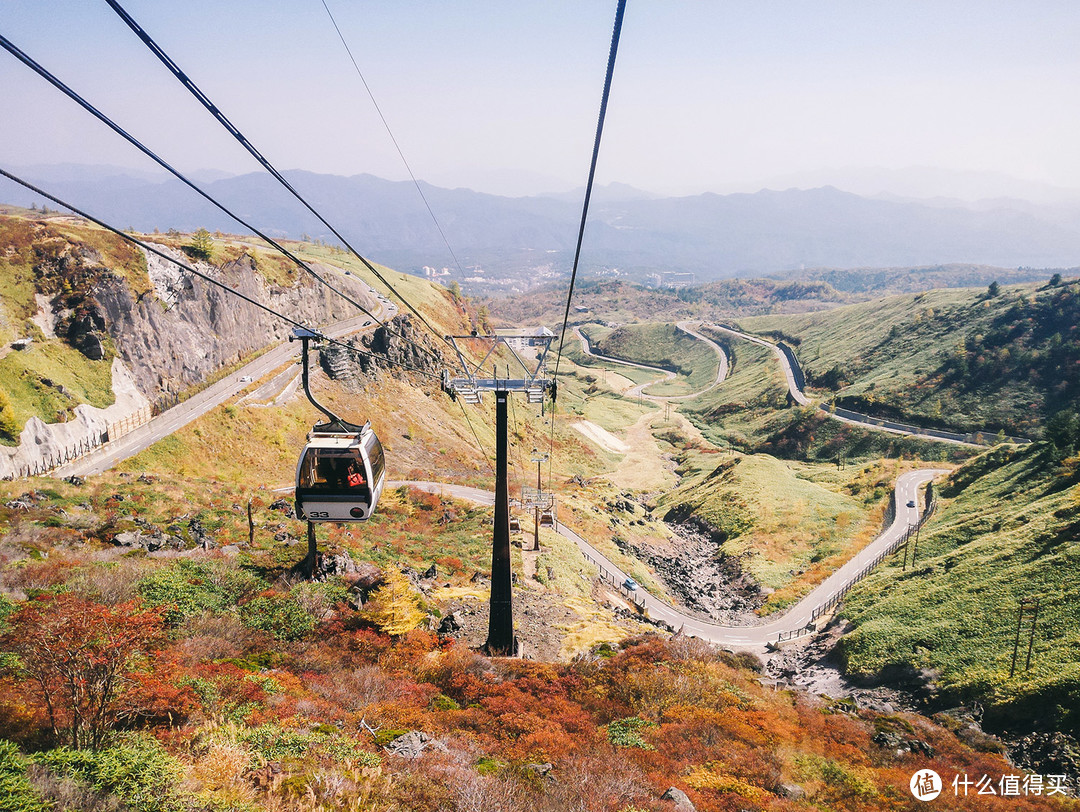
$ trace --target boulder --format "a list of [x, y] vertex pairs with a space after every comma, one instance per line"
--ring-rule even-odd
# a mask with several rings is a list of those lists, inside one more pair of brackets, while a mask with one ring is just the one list
[[684, 791], [675, 787], [671, 787], [661, 795], [661, 800], [666, 800], [674, 803], [673, 808], [678, 812], [696, 812], [696, 808]]
[[419, 759], [427, 749], [433, 749], [447, 751], [445, 745], [433, 739], [427, 734], [421, 731], [411, 731], [390, 742], [384, 749], [390, 754], [409, 759]]
[[443, 617], [438, 627], [437, 632], [440, 636], [445, 636], [454, 635], [462, 629], [462, 625], [452, 611]]

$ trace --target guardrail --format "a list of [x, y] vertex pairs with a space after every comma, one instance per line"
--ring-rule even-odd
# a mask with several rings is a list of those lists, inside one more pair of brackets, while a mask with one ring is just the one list
[[627, 590], [624, 585], [625, 579], [621, 581], [613, 574], [608, 571], [601, 562], [598, 561], [581, 549], [582, 556], [588, 561], [599, 569], [601, 580], [610, 582], [620, 594], [624, 595], [638, 610], [644, 613], [646, 608], [644, 599], [637, 596], [636, 591]]
[[[975, 445], [989, 445], [998, 435], [980, 431], [967, 433], [954, 432], [924, 427], [913, 424], [903, 423], [885, 418], [880, 418], [857, 412], [832, 404], [822, 403], [819, 407], [828, 414], [866, 425], [890, 429], [906, 433], [957, 442], [969, 443]], [[1003, 441], [1022, 445], [1031, 444], [1031, 439], [1005, 435]]]
[[784, 642], [817, 632], [815, 621], [833, 607], [838, 604], [854, 585], [871, 573], [885, 558], [895, 553], [909, 542], [912, 534], [918, 531], [921, 527], [933, 514], [937, 507], [937, 499], [931, 487], [927, 490], [931, 498], [926, 508], [922, 513], [916, 523], [910, 525], [904, 533], [857, 573], [846, 581], [837, 591], [812, 611], [810, 621], [802, 628], [779, 633], [776, 643]]
[[16, 467], [6, 479], [12, 480], [46, 475], [101, 448], [150, 421], [152, 416], [150, 406], [145, 406], [116, 421], [109, 422], [103, 432], [94, 432], [62, 448], [35, 461]]
[[[925, 427], [870, 415], [854, 411], [828, 403], [820, 403], [819, 408], [831, 416], [873, 427], [881, 428], [912, 435], [983, 446], [991, 445], [999, 435], [984, 431], [979, 431], [963, 433]], [[754, 336], [753, 340], [771, 344], [781, 351], [788, 361], [796, 388], [800, 394], [805, 395], [806, 382], [804, 372], [793, 349], [783, 341], [772, 343]], [[1032, 443], [1032, 439], [1008, 435], [1004, 435], [1000, 438], [1006, 442], [1023, 445]], [[746, 339], [748, 335], [727, 325], [716, 325], [730, 331]]]

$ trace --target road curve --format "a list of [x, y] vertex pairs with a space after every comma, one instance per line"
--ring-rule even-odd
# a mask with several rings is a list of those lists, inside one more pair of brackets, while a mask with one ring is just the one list
[[[778, 345], [751, 334], [744, 333], [721, 325], [711, 324], [710, 328], [771, 349], [781, 365], [791, 398], [803, 406], [816, 406], [833, 420], [873, 430], [981, 449], [985, 444], [976, 443], [963, 439], [960, 434], [934, 429], [921, 429], [917, 427], [906, 427], [895, 422], [864, 415], [845, 409], [830, 409], [826, 404], [817, 404], [804, 393], [797, 382], [796, 374], [789, 357]], [[1019, 438], [1007, 438], [1011, 441], [1024, 443], [1029, 441]]]
[[[639, 586], [635, 594], [636, 601], [643, 603], [651, 619], [663, 621], [685, 634], [733, 648], [762, 651], [783, 633], [791, 633], [805, 628], [813, 619], [814, 610], [836, 597], [884, 552], [890, 549], [919, 518], [919, 507], [906, 507], [909, 502], [919, 503], [919, 489], [938, 475], [949, 472], [944, 469], [924, 469], [905, 473], [898, 478], [895, 488], [896, 514], [893, 523], [855, 556], [838, 569], [780, 617], [756, 626], [730, 626], [713, 623], [686, 614]], [[407, 485], [425, 491], [486, 505], [494, 505], [494, 493], [477, 488], [426, 481], [400, 481], [387, 483], [392, 487]], [[571, 528], [560, 522], [557, 527], [558, 532], [576, 544], [582, 553], [621, 583], [629, 576]]]
[[645, 387], [676, 378], [676, 373], [662, 368], [637, 363], [599, 354], [592, 351], [588, 338], [575, 325], [574, 332], [578, 338], [583, 354], [611, 363], [645, 369], [659, 373], [663, 378], [635, 385], [625, 393], [629, 397], [641, 397], [655, 402], [678, 401], [697, 397], [711, 390], [723, 382], [728, 373], [729, 367], [727, 355], [720, 345], [693, 329], [690, 322], [677, 322], [677, 328], [697, 339], [707, 343], [718, 355], [718, 371], [715, 381], [701, 391], [684, 395], [672, 396], [650, 395], [644, 392]]
[[729, 334], [744, 340], [769, 348], [777, 358], [783, 370], [791, 397], [798, 403], [803, 406], [813, 405], [813, 401], [800, 389], [797, 383], [794, 371], [787, 356], [776, 344], [746, 333], [741, 332], [719, 325], [707, 325], [712, 329]]

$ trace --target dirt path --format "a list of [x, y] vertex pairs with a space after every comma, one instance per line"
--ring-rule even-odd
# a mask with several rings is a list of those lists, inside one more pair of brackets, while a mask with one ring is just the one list
[[592, 422], [587, 420], [579, 420], [569, 425], [575, 430], [604, 449], [616, 453], [626, 453], [632, 450], [631, 446], [612, 433]]

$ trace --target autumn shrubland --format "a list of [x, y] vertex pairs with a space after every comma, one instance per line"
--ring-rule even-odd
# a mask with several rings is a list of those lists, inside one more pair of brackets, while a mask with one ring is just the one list
[[[491, 660], [421, 629], [389, 635], [340, 602], [299, 634], [277, 634], [245, 620], [243, 608], [260, 599], [203, 609], [176, 625], [153, 608], [98, 602], [66, 590], [63, 581], [5, 617], [6, 674], [0, 733], [28, 753], [0, 744], [2, 778], [21, 809], [45, 809], [45, 804], [116, 798], [137, 811], [226, 808], [420, 810], [487, 809], [586, 810], [665, 809], [658, 796], [674, 783], [701, 809], [912, 809], [906, 785], [913, 769], [995, 774], [1010, 770], [999, 756], [970, 750], [946, 730], [916, 716], [880, 716], [761, 686], [754, 658], [730, 655], [695, 641], [636, 636], [565, 663]], [[63, 674], [88, 678], [107, 712], [100, 740], [75, 739], [80, 704], [65, 693]], [[872, 742], [880, 730], [898, 730], [925, 743], [933, 757], [899, 755]], [[422, 731], [423, 755], [406, 759], [385, 748], [410, 731]], [[1008, 808], [1055, 809], [1053, 801], [1032, 798], [1011, 801]], [[970, 800], [958, 799], [955, 809], [999, 808]], [[97, 678], [106, 672], [117, 676], [109, 686]]]

